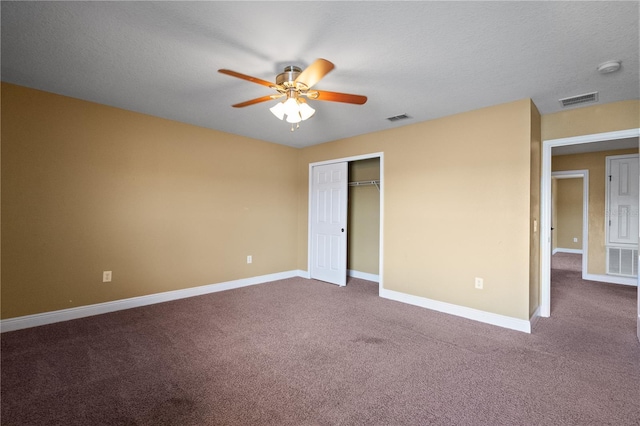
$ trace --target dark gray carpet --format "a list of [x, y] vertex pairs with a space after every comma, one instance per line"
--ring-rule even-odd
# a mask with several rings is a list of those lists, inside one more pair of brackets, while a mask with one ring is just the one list
[[351, 278], [346, 288], [303, 279], [291, 279], [31, 329], [2, 334], [1, 425], [555, 425], [640, 425], [640, 346], [635, 336], [635, 288], [580, 281], [579, 272], [553, 269], [552, 318], [539, 320], [531, 336], [383, 299], [377, 297], [377, 284]]

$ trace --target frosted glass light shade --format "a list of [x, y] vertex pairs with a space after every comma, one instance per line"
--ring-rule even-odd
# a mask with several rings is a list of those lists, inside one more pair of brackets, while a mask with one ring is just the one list
[[281, 120], [285, 119], [284, 118], [285, 110], [284, 104], [282, 102], [278, 102], [277, 104], [270, 108], [270, 110], [275, 116]]
[[270, 110], [278, 119], [283, 120], [286, 114], [286, 121], [289, 123], [295, 124], [307, 119], [314, 115], [315, 110], [311, 107], [302, 99], [298, 99], [294, 97], [289, 97], [286, 101], [277, 103], [277, 104], [270, 108]]
[[302, 120], [306, 120], [312, 116], [315, 112], [315, 110], [306, 103], [302, 102], [304, 103], [300, 103], [299, 107], [300, 109], [300, 115]]
[[284, 113], [289, 116], [297, 114], [299, 111], [299, 106], [297, 100], [294, 98], [289, 98], [283, 103], [284, 109]]
[[295, 112], [296, 113], [287, 115], [287, 117], [286, 121], [293, 124], [294, 123], [298, 123], [303, 120], [300, 114], [301, 113]]

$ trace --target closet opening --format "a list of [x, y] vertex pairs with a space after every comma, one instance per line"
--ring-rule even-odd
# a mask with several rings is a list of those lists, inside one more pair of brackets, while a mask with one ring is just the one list
[[309, 164], [308, 264], [309, 278], [345, 286], [349, 277], [377, 282], [379, 291], [383, 288], [382, 277], [383, 261], [384, 161], [383, 152], [338, 159]]

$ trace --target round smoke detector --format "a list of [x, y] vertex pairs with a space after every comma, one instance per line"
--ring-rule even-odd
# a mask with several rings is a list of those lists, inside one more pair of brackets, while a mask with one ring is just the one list
[[621, 61], [608, 61], [603, 63], [598, 66], [598, 72], [602, 74], [606, 74], [614, 72], [619, 70], [621, 65]]

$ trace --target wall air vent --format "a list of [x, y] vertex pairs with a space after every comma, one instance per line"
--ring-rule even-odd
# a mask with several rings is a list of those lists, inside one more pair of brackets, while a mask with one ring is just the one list
[[611, 247], [607, 247], [607, 269], [606, 273], [610, 275], [616, 275], [636, 278], [638, 274], [638, 250], [633, 248]]
[[386, 119], [392, 122], [410, 118], [407, 114], [400, 114], [400, 115], [389, 117]]
[[594, 92], [571, 97], [565, 98], [559, 100], [563, 107], [573, 106], [573, 105], [592, 102], [598, 102], [598, 92]]

